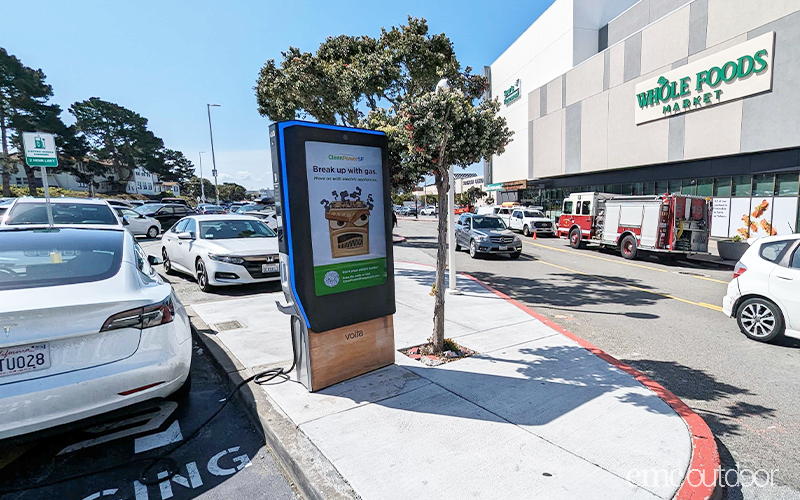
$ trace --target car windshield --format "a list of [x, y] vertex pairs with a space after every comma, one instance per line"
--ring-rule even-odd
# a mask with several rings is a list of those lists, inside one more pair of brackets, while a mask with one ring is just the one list
[[523, 216], [530, 218], [543, 218], [545, 217], [543, 213], [538, 211], [525, 211]]
[[236, 213], [246, 213], [252, 211], [260, 211], [265, 209], [268, 207], [265, 205], [244, 205], [237, 210]]
[[[109, 206], [105, 204], [91, 204], [60, 202], [51, 202], [54, 224], [118, 225], [120, 223]], [[48, 224], [48, 217], [45, 201], [41, 202], [28, 202], [16, 204], [11, 211], [6, 224], [11, 225], [39, 225]]]
[[275, 237], [276, 235], [267, 225], [258, 220], [213, 220], [213, 221], [200, 221], [200, 238], [212, 240], [248, 238], [260, 238]]
[[119, 207], [114, 208], [118, 214], [119, 215], [125, 217], [130, 217], [137, 218], [141, 215], [139, 213], [132, 209]]
[[506, 229], [506, 226], [502, 219], [495, 217], [489, 217], [476, 216], [472, 217], [473, 225], [473, 229]]
[[159, 210], [159, 209], [165, 205], [162, 204], [145, 204], [135, 209], [137, 212], [145, 215], [149, 215], [153, 214]]
[[200, 208], [204, 211], [209, 212], [220, 212], [225, 211], [223, 210], [225, 209], [220, 206], [211, 205], [207, 205]]
[[119, 271], [122, 259], [124, 236], [123, 232], [111, 230], [104, 231], [79, 229], [0, 230], [3, 243], [0, 247], [0, 290], [10, 290], [91, 282], [109, 278]]

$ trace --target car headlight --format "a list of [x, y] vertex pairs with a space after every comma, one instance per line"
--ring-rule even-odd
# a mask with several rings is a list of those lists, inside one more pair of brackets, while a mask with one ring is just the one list
[[232, 264], [236, 264], [240, 265], [245, 263], [244, 259], [239, 257], [225, 256], [227, 255], [210, 254], [209, 252], [208, 257], [212, 260]]

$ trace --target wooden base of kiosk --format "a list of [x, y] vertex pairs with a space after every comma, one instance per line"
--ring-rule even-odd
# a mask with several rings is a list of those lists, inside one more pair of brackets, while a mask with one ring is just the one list
[[395, 355], [393, 324], [392, 315], [319, 333], [310, 331], [308, 335], [309, 349], [310, 378], [312, 390], [316, 391], [340, 382], [394, 363]]

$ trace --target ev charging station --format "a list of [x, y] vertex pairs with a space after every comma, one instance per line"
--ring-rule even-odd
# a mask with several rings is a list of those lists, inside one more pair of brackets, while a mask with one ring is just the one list
[[290, 315], [297, 379], [311, 391], [317, 391], [334, 384], [393, 363], [395, 355], [392, 315], [396, 312], [393, 261], [390, 175], [388, 165], [387, 139], [383, 132], [298, 121], [277, 122], [270, 126], [270, 140], [275, 186], [276, 209], [280, 219], [279, 238], [281, 283], [288, 306], [278, 303], [279, 310]]

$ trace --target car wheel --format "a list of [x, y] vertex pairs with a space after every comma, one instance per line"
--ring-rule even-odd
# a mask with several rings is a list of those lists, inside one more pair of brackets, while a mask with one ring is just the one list
[[478, 258], [478, 253], [477, 246], [474, 240], [470, 242], [469, 251], [470, 257], [474, 259]]
[[172, 274], [173, 270], [166, 248], [162, 248], [162, 254], [163, 266], [166, 274]]
[[636, 258], [638, 251], [636, 240], [632, 235], [626, 235], [623, 239], [620, 245], [620, 250], [621, 254], [625, 259], [629, 260], [633, 260]]
[[510, 258], [513, 260], [518, 260], [521, 254], [521, 249], [520, 251], [516, 251], [510, 254]]
[[209, 282], [207, 271], [203, 262], [202, 259], [198, 259], [196, 266], [196, 280], [199, 287], [201, 291], [206, 292], [211, 292], [212, 288]]
[[524, 224], [523, 231], [524, 236], [531, 236], [531, 232], [529, 226]]
[[768, 300], [758, 297], [745, 300], [739, 307], [736, 315], [738, 324], [741, 331], [749, 338], [761, 342], [770, 342], [775, 340], [783, 335], [784, 327], [784, 323], [782, 315], [778, 307]]
[[159, 233], [159, 229], [155, 226], [153, 226], [148, 229], [147, 233], [147, 237], [153, 239], [157, 237]]
[[577, 228], [575, 228], [570, 231], [569, 236], [569, 243], [572, 248], [578, 249], [582, 247], [583, 243], [581, 237], [581, 231]]

